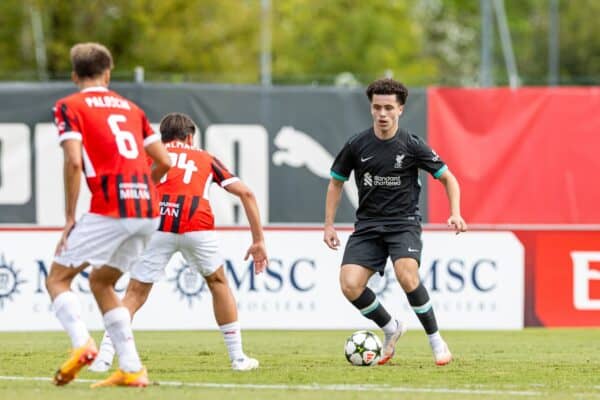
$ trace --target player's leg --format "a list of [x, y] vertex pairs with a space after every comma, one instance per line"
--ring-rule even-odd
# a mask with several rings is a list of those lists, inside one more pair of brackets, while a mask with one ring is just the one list
[[382, 356], [379, 362], [380, 365], [387, 363], [394, 355], [396, 342], [406, 331], [405, 324], [397, 319], [393, 318], [377, 298], [375, 294], [367, 285], [368, 281], [375, 271], [383, 273], [388, 254], [388, 250], [377, 232], [356, 232], [351, 235], [345, 248], [340, 275], [340, 286], [345, 297], [360, 311], [362, 315], [376, 323], [384, 331], [384, 342]]
[[384, 342], [382, 352], [382, 356], [378, 363], [380, 366], [386, 363], [395, 355], [395, 345], [397, 341], [406, 331], [405, 324], [392, 317], [382, 304], [377, 298], [375, 294], [366, 284], [375, 271], [353, 264], [344, 264], [341, 269], [340, 276], [340, 283], [344, 296], [360, 311], [362, 315], [376, 323], [381, 328], [384, 333]]
[[[123, 306], [128, 309], [132, 320], [135, 314], [145, 303], [149, 295], [153, 285], [153, 283], [145, 283], [132, 278], [129, 283], [125, 295], [122, 300]], [[102, 339], [96, 359], [88, 369], [92, 372], [106, 372], [111, 368], [115, 353], [115, 349], [109, 333], [106, 330]]]
[[124, 270], [129, 271], [147, 243], [157, 226], [158, 220], [142, 219], [121, 219], [118, 228], [127, 233], [127, 238], [123, 240], [106, 265], [94, 270], [90, 275], [90, 287], [95, 297], [103, 317], [105, 327], [114, 346], [119, 359], [119, 369], [105, 380], [93, 384], [92, 388], [110, 386], [145, 386], [149, 383], [146, 369], [142, 364], [137, 350], [131, 325], [131, 315], [114, 290], [114, 286]]
[[72, 349], [70, 358], [62, 364], [57, 371], [54, 378], [55, 385], [63, 385], [68, 383], [75, 378], [80, 369], [93, 361], [97, 353], [97, 349], [94, 341], [91, 337], [87, 328], [81, 319], [81, 305], [78, 298], [70, 289], [71, 283], [75, 276], [83, 270], [86, 265], [76, 268], [70, 268], [54, 262], [51, 267], [49, 274], [46, 280], [46, 286], [52, 300], [52, 307], [57, 318], [71, 339], [71, 345]]
[[419, 320], [428, 337], [434, 356], [437, 365], [444, 365], [450, 362], [452, 357], [447, 345], [440, 335], [433, 307], [427, 290], [422, 283], [418, 272], [419, 268], [422, 245], [420, 234], [420, 228], [416, 228], [386, 236], [386, 241], [390, 248], [390, 252], [394, 261], [394, 268], [396, 276], [407, 297], [408, 301]]
[[[46, 282], [48, 290], [53, 301], [53, 307], [57, 316], [71, 337], [73, 350], [70, 358], [59, 367], [53, 382], [58, 385], [63, 385], [74, 379], [81, 368], [93, 361], [97, 351], [96, 346], [81, 319], [81, 307], [76, 296], [69, 288], [73, 279], [87, 264], [96, 265], [107, 261], [122, 239], [119, 235], [115, 235], [114, 224], [115, 219], [92, 214], [85, 214], [77, 222], [67, 239], [66, 247], [60, 254], [56, 255]], [[78, 268], [69, 268], [76, 265]]]
[[227, 280], [223, 266], [223, 259], [219, 251], [219, 245], [214, 231], [201, 231], [197, 232], [189, 232], [181, 235], [181, 242], [180, 251], [188, 263], [195, 266], [205, 279], [212, 296], [214, 315], [224, 340], [233, 369], [237, 371], [246, 371], [254, 369], [259, 366], [258, 360], [247, 356], [243, 351], [241, 327], [238, 318], [237, 304]]
[[135, 344], [131, 324], [131, 317], [128, 309], [123, 304], [114, 290], [114, 285], [121, 276], [122, 272], [114, 267], [106, 266], [96, 269], [94, 269], [90, 275], [90, 288], [97, 302], [103, 316], [104, 324], [119, 357], [119, 369], [126, 373], [137, 373], [143, 369]]
[[[161, 280], [164, 276], [164, 270], [174, 252], [177, 251], [177, 235], [172, 233], [156, 231], [152, 236], [147, 246], [137, 262], [135, 262], [131, 268], [130, 275], [131, 278], [122, 301], [124, 306], [129, 310], [132, 320], [134, 315], [146, 301], [154, 282]], [[93, 372], [106, 372], [111, 368], [115, 353], [115, 349], [109, 334], [106, 330], [99, 348], [99, 352], [94, 363], [90, 366], [89, 370]]]
[[213, 273], [205, 277], [207, 284], [212, 295], [214, 315], [222, 335], [232, 364], [232, 368], [237, 371], [243, 371], [255, 369], [259, 366], [259, 362], [255, 359], [247, 356], [243, 351], [241, 327], [238, 318], [236, 301], [231, 290], [224, 272], [224, 268], [221, 266]]

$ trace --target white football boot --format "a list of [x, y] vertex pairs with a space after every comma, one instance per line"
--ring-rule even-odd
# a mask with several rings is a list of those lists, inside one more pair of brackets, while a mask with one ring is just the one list
[[442, 343], [432, 348], [433, 353], [436, 365], [443, 366], [451, 362], [452, 358], [452, 355], [446, 343], [443, 340]]
[[234, 360], [231, 365], [233, 370], [236, 371], [248, 371], [259, 368], [259, 361], [253, 358], [246, 356], [246, 357]]
[[379, 361], [378, 360], [378, 365], [384, 365], [394, 356], [395, 352], [395, 348], [396, 344], [400, 337], [406, 333], [407, 329], [407, 325], [399, 320], [396, 320], [397, 326], [396, 330], [391, 334], [385, 334], [381, 357]]

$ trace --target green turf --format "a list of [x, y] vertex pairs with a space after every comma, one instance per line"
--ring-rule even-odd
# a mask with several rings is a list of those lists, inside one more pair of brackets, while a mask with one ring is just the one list
[[[153, 381], [176, 381], [194, 383], [317, 385], [375, 385], [383, 391], [281, 389], [277, 388], [225, 388], [154, 386], [144, 389], [88, 389], [89, 383], [75, 382], [66, 387], [57, 388], [45, 381], [0, 381], [0, 399], [115, 399], [198, 399], [240, 398], [245, 399], [350, 399], [368, 398], [387, 399], [408, 398], [412, 399], [545, 398], [600, 398], [600, 329], [527, 329], [523, 331], [483, 331], [477, 332], [451, 331], [444, 334], [455, 356], [454, 362], [445, 367], [435, 367], [425, 335], [420, 331], [410, 331], [399, 342], [396, 356], [389, 365], [381, 367], [351, 367], [343, 357], [343, 344], [350, 331], [244, 331], [245, 352], [261, 360], [260, 370], [236, 374], [230, 370], [220, 331], [184, 332], [136, 332], [136, 339], [141, 355]], [[49, 377], [66, 356], [67, 339], [64, 333], [0, 333], [0, 376]], [[464, 389], [468, 392], [449, 393], [441, 392], [426, 393], [422, 389]], [[80, 379], [96, 379], [103, 377], [83, 371]], [[392, 392], [388, 388], [405, 388], [407, 392]]]

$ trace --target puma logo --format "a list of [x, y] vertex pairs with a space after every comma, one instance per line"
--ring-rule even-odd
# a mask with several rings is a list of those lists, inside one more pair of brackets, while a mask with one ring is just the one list
[[[288, 126], [281, 129], [274, 139], [274, 143], [278, 150], [273, 154], [272, 159], [273, 163], [277, 166], [287, 165], [294, 168], [300, 168], [305, 167], [313, 174], [324, 179], [330, 179], [330, 168], [333, 162], [334, 157], [324, 149], [322, 145], [307, 134]], [[344, 186], [345, 193], [355, 209], [358, 205], [358, 193], [352, 173], [348, 181]]]

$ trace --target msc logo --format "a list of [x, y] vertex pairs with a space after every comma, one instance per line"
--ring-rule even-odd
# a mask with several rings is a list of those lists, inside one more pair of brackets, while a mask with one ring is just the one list
[[19, 285], [26, 282], [26, 281], [19, 278], [20, 271], [14, 269], [12, 263], [8, 264], [5, 259], [3, 254], [0, 259], [0, 309], [3, 309], [5, 300], [12, 300], [12, 295], [20, 293], [19, 290]]
[[[253, 261], [236, 265], [232, 260], [226, 259], [223, 266], [230, 285], [234, 292], [243, 292], [247, 295], [251, 293], [277, 293], [284, 292], [311, 293], [317, 285], [316, 272], [317, 266], [314, 259], [304, 258], [285, 260], [272, 258], [264, 274], [259, 278], [255, 275]], [[188, 305], [192, 308], [194, 299], [201, 301], [203, 292], [208, 290], [205, 280], [197, 271], [182, 261], [181, 265], [175, 269], [172, 277], [167, 280], [175, 284], [174, 291], [179, 293], [182, 299], [187, 299]]]
[[186, 264], [182, 264], [175, 272], [175, 276], [168, 281], [175, 283], [175, 291], [180, 292], [181, 299], [185, 298], [188, 302], [188, 306], [191, 307], [194, 299], [201, 300], [201, 295], [206, 289], [206, 283], [202, 276], [193, 268]]

